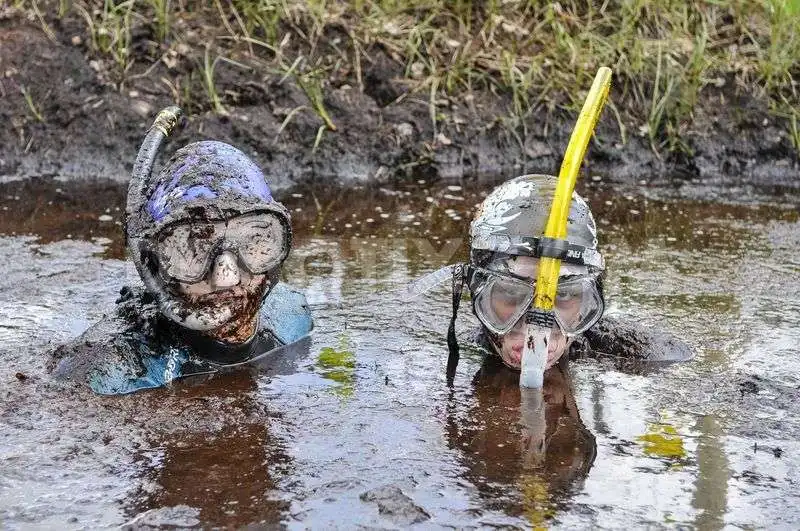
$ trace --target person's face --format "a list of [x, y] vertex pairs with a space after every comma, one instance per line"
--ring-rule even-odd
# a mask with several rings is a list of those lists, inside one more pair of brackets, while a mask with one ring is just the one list
[[[520, 370], [526, 330], [524, 316], [517, 321], [511, 330], [499, 338], [501, 347], [500, 352], [501, 357], [506, 365], [514, 369]], [[554, 326], [551, 331], [548, 347], [548, 356], [546, 369], [552, 367], [566, 351], [571, 342], [561, 331], [558, 327]], [[538, 270], [538, 259], [530, 257], [519, 256], [508, 260], [509, 271], [515, 275], [523, 277], [531, 281], [535, 281]], [[580, 297], [560, 296], [556, 300], [562, 318], [572, 316], [577, 319], [580, 309]], [[494, 311], [503, 316], [511, 316], [517, 308], [513, 300], [507, 300], [500, 294], [493, 294], [492, 301]]]
[[256, 293], [266, 277], [264, 274], [253, 274], [241, 266], [237, 256], [232, 252], [227, 250], [215, 257], [206, 277], [195, 283], [176, 281], [177, 289], [190, 302], [201, 305], [229, 300], [234, 301], [245, 298]]
[[[230, 342], [245, 340], [254, 332], [256, 317], [264, 292], [268, 288], [269, 280], [267, 272], [254, 273], [253, 269], [261, 270], [278, 266], [282, 251], [282, 228], [274, 216], [263, 214], [243, 216], [223, 222], [177, 226], [162, 237], [160, 252], [165, 265], [163, 275], [170, 279], [170, 289], [192, 312], [182, 324], [187, 327], [204, 331], [218, 339]], [[198, 271], [203, 274], [198, 278], [181, 278], [181, 275], [196, 275]]]
[[235, 343], [238, 339], [245, 340], [251, 336], [254, 331], [256, 317], [267, 281], [266, 274], [255, 275], [243, 268], [231, 251], [224, 251], [214, 259], [206, 277], [197, 283], [176, 282], [177, 290], [191, 307], [197, 308], [203, 313], [214, 313], [231, 316], [225, 323], [210, 334], [220, 339]]

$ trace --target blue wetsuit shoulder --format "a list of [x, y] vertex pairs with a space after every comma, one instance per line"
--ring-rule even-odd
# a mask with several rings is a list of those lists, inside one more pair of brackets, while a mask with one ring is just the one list
[[304, 294], [285, 283], [279, 281], [272, 289], [264, 301], [261, 308], [261, 327], [270, 331], [282, 344], [289, 344], [301, 339], [310, 333], [313, 328], [313, 320], [310, 309]]
[[[77, 339], [56, 349], [49, 362], [49, 371], [57, 380], [83, 382], [97, 394], [112, 395], [127, 394], [138, 390], [159, 388], [181, 377], [215, 372], [221, 366], [197, 356], [191, 348], [175, 334], [162, 330], [162, 334], [147, 331], [117, 316], [105, 319], [92, 327]], [[313, 320], [304, 295], [286, 284], [278, 282], [269, 293], [261, 307], [260, 334], [275, 338], [280, 345], [295, 343], [308, 335], [313, 328]], [[263, 357], [264, 352], [257, 351], [251, 355]]]

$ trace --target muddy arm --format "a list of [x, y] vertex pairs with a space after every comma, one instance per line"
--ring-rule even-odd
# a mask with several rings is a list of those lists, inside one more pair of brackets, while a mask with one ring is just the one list
[[154, 350], [151, 339], [131, 328], [130, 322], [120, 317], [104, 318], [74, 340], [58, 347], [50, 354], [46, 364], [46, 370], [55, 381], [81, 386], [86, 386], [96, 393], [106, 395], [115, 395], [159, 387], [180, 375], [181, 368], [186, 356], [180, 352], [171, 350], [161, 355], [159, 349]]
[[88, 384], [90, 374], [94, 371], [111, 363], [130, 358], [133, 354], [127, 343], [120, 341], [119, 331], [124, 328], [124, 323], [116, 318], [104, 318], [75, 339], [56, 348], [49, 354], [46, 364], [46, 370], [55, 380], [80, 384]]
[[678, 362], [692, 359], [694, 354], [688, 344], [664, 331], [646, 327], [630, 319], [618, 317], [604, 317], [594, 326], [583, 334], [577, 345], [577, 351], [582, 351], [591, 356], [605, 356], [651, 362]]

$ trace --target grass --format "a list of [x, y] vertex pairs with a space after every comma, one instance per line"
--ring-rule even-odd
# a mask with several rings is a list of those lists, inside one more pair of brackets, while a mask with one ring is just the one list
[[212, 62], [210, 59], [210, 46], [206, 46], [205, 50], [202, 70], [203, 76], [203, 83], [206, 93], [214, 111], [219, 114], [226, 114], [227, 112], [223, 106], [216, 85], [214, 78], [214, 71], [220, 59], [218, 55]]
[[248, 66], [224, 56], [218, 55], [211, 61], [211, 45], [206, 45], [201, 68], [202, 80], [202, 84], [211, 105], [212, 110], [218, 114], [229, 114], [222, 103], [222, 99], [215, 80], [215, 71], [219, 62], [224, 62], [243, 69], [244, 70], [251, 70]]
[[[609, 65], [615, 73], [612, 101], [622, 143], [627, 131], [647, 138], [656, 153], [689, 151], [683, 139], [691, 125], [703, 92], [724, 89], [731, 94], [748, 93], [762, 100], [778, 117], [785, 117], [787, 132], [792, 136], [800, 109], [797, 81], [800, 77], [800, 0], [707, 0], [690, 3], [676, 0], [628, 0], [539, 2], [524, 0], [208, 0], [201, 2], [150, 0], [74, 0], [70, 3], [40, 0], [32, 4], [37, 11], [48, 5], [62, 17], [76, 12], [85, 21], [95, 51], [112, 59], [121, 80], [130, 66], [131, 26], [149, 28], [154, 42], [162, 48], [186, 38], [185, 27], [201, 28], [202, 38], [215, 55], [235, 58], [267, 73], [291, 71], [291, 77], [305, 90], [311, 107], [329, 132], [336, 128], [324, 105], [324, 94], [334, 82], [363, 87], [363, 70], [372, 63], [379, 48], [401, 65], [405, 84], [432, 104], [431, 119], [435, 127], [449, 116], [440, 101], [461, 98], [475, 90], [492, 91], [507, 104], [503, 122], [524, 138], [535, 117], [562, 111], [577, 112], [598, 66]], [[214, 62], [201, 61], [207, 93]], [[223, 103], [209, 91], [209, 108], [219, 111]]]
[[38, 122], [43, 122], [45, 121], [43, 116], [34, 102], [32, 96], [25, 86], [20, 86], [20, 90], [23, 96], [28, 108], [30, 112], [33, 116]]
[[[45, 20], [39, 8], [38, 4], [36, 0], [31, 0], [31, 8], [40, 24], [41, 27], [45, 34], [51, 42], [56, 43], [57, 41], [55, 35], [53, 31]], [[61, 11], [61, 7], [59, 7], [59, 14]]]
[[798, 153], [800, 153], [800, 128], [798, 125], [798, 114], [794, 113], [789, 118], [789, 126], [790, 138], [793, 146]]
[[170, 23], [172, 14], [170, 8], [171, 0], [147, 0], [155, 16], [155, 31], [156, 37], [159, 42], [164, 42], [168, 40], [170, 36]]
[[[333, 122], [324, 104], [322, 77], [320, 70], [312, 70], [295, 76], [298, 84], [306, 94], [314, 110], [323, 121], [326, 128], [331, 131], [336, 131], [337, 127]], [[321, 138], [321, 133], [318, 133], [315, 148]]]
[[[120, 2], [112, 0], [103, 0], [102, 9], [77, 2], [73, 3], [73, 8], [85, 21], [90, 38], [92, 49], [101, 54], [111, 57], [120, 76], [126, 73], [131, 64], [131, 31], [135, 5], [135, 0], [127, 0]], [[58, 10], [60, 14], [64, 6], [60, 4]]]

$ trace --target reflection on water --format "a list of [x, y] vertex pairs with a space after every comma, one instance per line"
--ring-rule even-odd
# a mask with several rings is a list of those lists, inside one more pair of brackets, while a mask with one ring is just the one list
[[564, 507], [571, 494], [578, 491], [596, 456], [595, 438], [582, 423], [573, 393], [567, 364], [561, 364], [546, 374], [543, 389], [520, 389], [518, 372], [507, 369], [494, 359], [488, 359], [475, 375], [473, 382], [474, 390], [468, 408], [460, 408], [460, 401], [452, 401], [448, 417], [447, 437], [450, 447], [458, 451], [467, 468], [465, 477], [478, 488], [486, 506], [516, 515], [523, 515], [532, 526], [541, 526], [553, 517], [559, 507]]
[[[582, 185], [599, 222], [601, 243], [609, 268], [606, 284], [610, 312], [670, 330], [690, 343], [698, 356], [692, 363], [633, 372], [608, 360], [583, 360], [550, 374], [542, 397], [519, 390], [514, 374], [465, 350], [453, 390], [444, 386], [445, 338], [450, 304], [446, 285], [411, 303], [400, 304], [391, 292], [417, 276], [466, 257], [465, 234], [473, 208], [490, 189], [420, 183], [358, 190], [297, 189], [285, 197], [294, 219], [296, 243], [282, 277], [305, 290], [317, 318], [312, 346], [293, 370], [256, 376], [238, 375], [115, 399], [50, 386], [42, 372], [43, 353], [111, 311], [119, 287], [136, 276], [123, 261], [120, 215], [125, 189], [115, 185], [18, 181], [0, 184], [0, 250], [7, 264], [0, 282], [0, 380], [0, 521], [12, 527], [213, 526], [275, 525], [320, 528], [340, 526], [401, 527], [420, 520], [431, 526], [695, 527], [708, 530], [724, 527], [797, 526], [800, 495], [796, 488], [800, 432], [799, 398], [800, 295], [796, 289], [800, 235], [796, 201], [739, 205], [653, 198], [656, 193], [612, 190], [588, 181]], [[476, 323], [464, 304], [457, 331], [465, 342]]]
[[663, 421], [649, 423], [645, 434], [637, 437], [636, 440], [640, 442], [644, 453], [649, 456], [660, 457], [673, 462], [678, 463], [686, 456], [686, 450], [684, 446], [683, 439], [674, 426]]
[[[284, 475], [291, 465], [280, 441], [271, 436], [263, 404], [259, 404], [255, 394], [257, 383], [245, 373], [217, 377], [205, 385], [181, 386], [176, 391], [185, 402], [220, 400], [242, 412], [246, 420], [212, 435], [205, 431], [161, 434], [148, 441], [148, 446], [135, 457], [141, 471], [139, 491], [125, 501], [127, 512], [131, 518], [127, 525], [135, 526], [144, 524], [158, 526], [179, 524], [172, 508], [183, 506], [199, 509], [185, 516], [184, 525], [195, 526], [199, 523], [229, 527], [241, 526], [252, 523], [277, 524], [284, 518], [288, 503], [275, 496], [276, 482], [273, 476]], [[213, 421], [214, 411], [195, 409], [192, 413], [206, 417], [192, 419], [200, 424]]]
[[718, 421], [712, 416], [701, 416], [697, 421], [695, 429], [699, 434], [697, 450], [697, 459], [699, 472], [697, 476], [692, 504], [698, 511], [695, 521], [696, 526], [701, 529], [718, 529], [723, 527], [726, 509], [728, 492], [727, 484], [730, 473], [729, 464], [724, 450], [723, 433]]
[[342, 398], [349, 398], [353, 394], [355, 387], [355, 375], [356, 361], [352, 346], [348, 344], [347, 338], [343, 335], [339, 340], [339, 344], [335, 347], [328, 346], [321, 349], [318, 356], [317, 367], [323, 377], [337, 383], [333, 388], [333, 392]]

